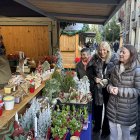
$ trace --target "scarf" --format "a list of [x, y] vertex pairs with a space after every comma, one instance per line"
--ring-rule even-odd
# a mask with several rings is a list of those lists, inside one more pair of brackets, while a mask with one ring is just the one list
[[92, 57], [89, 57], [87, 61], [83, 61], [82, 59], [83, 66], [84, 64], [84, 68], [86, 71], [87, 67], [87, 66], [90, 61]]

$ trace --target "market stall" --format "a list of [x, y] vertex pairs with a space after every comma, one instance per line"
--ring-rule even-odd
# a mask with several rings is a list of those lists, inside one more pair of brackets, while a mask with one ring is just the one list
[[[92, 139], [91, 138], [92, 123], [91, 116], [91, 110], [90, 106], [92, 99], [89, 87], [90, 86], [89, 79], [85, 76], [79, 80], [77, 76], [76, 72], [69, 70], [64, 70], [61, 55], [58, 50], [54, 56], [45, 56], [41, 58], [38, 64], [34, 73], [25, 73], [25, 62], [18, 66], [20, 75], [15, 73], [9, 80], [8, 85], [3, 86], [5, 87], [0, 92], [1, 98], [0, 107], [2, 111], [0, 115], [0, 138], [7, 139], [7, 138], [15, 140], [26, 139], [31, 140], [35, 139], [60, 140], [80, 139], [83, 140], [88, 136], [88, 140]], [[19, 59], [25, 60], [23, 58], [24, 54], [21, 55], [21, 51]]]
[[9, 111], [8, 110], [4, 110], [1, 117], [0, 118], [0, 129], [4, 126], [15, 116], [16, 112], [20, 112], [21, 109], [25, 107], [27, 103], [28, 103], [38, 94], [39, 94], [40, 91], [44, 88], [45, 84], [43, 83], [35, 90], [34, 94], [30, 94], [22, 100], [20, 104], [16, 104], [13, 110]]

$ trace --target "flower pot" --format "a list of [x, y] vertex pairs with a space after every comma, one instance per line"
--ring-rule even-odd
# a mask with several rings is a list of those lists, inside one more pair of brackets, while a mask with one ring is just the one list
[[66, 133], [63, 137], [64, 138], [60, 139], [58, 136], [54, 138], [54, 140], [66, 140], [67, 134], [69, 133]]
[[73, 136], [69, 139], [72, 140], [80, 140], [80, 138], [76, 136]]
[[4, 100], [5, 110], [12, 110], [14, 107], [14, 101], [15, 103], [14, 99], [15, 100], [13, 96], [6, 96], [2, 99]]
[[0, 100], [0, 116], [2, 116], [3, 108], [3, 102], [4, 101]]
[[47, 133], [47, 135], [46, 140], [49, 140], [51, 135], [51, 127], [49, 127]]
[[30, 87], [29, 91], [31, 92], [29, 93], [34, 93], [35, 89], [35, 87]]
[[74, 132], [73, 136], [81, 137], [80, 136], [81, 130], [80, 133], [78, 130]]
[[0, 109], [0, 116], [2, 116], [3, 110], [1, 106]]
[[53, 139], [55, 140], [60, 140], [60, 138], [58, 136]]

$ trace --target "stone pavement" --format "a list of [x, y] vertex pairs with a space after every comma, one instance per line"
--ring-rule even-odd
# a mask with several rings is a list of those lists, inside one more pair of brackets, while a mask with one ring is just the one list
[[[102, 139], [100, 138], [100, 134], [99, 133], [95, 134], [93, 132], [93, 139], [91, 140], [109, 140], [109, 137], [105, 138], [107, 139]], [[118, 129], [119, 139], [117, 140], [122, 140], [121, 137], [122, 133], [121, 135], [121, 130], [119, 126], [118, 125]], [[136, 136], [135, 135], [131, 135], [131, 136], [130, 140], [136, 140]]]

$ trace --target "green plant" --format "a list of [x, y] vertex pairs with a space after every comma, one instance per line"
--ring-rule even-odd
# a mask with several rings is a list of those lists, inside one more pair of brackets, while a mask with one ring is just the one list
[[60, 109], [58, 104], [57, 107], [57, 111], [54, 111], [52, 115], [52, 122], [53, 126], [58, 125], [56, 126], [62, 127], [67, 126], [67, 121], [68, 111], [63, 107], [62, 111], [60, 113]]
[[5, 140], [7, 137], [7, 140], [8, 140], [9, 137], [9, 140], [11, 140], [10, 137], [10, 135], [11, 137], [14, 131], [14, 123], [12, 123], [14, 122], [10, 123], [10, 125], [8, 129], [4, 128], [6, 129], [0, 131], [0, 139], [3, 139], [3, 136]]
[[47, 95], [51, 101], [52, 99], [52, 97], [58, 97], [58, 93], [60, 92], [60, 83], [55, 79], [49, 79], [51, 80], [47, 80], [46, 83], [43, 94], [46, 95], [47, 92]]
[[60, 128], [60, 127], [56, 125], [56, 126], [51, 128], [53, 138], [58, 137], [61, 139], [62, 139], [67, 132], [67, 128], [65, 127]]
[[61, 86], [60, 87], [62, 92], [68, 93], [70, 89], [71, 88], [75, 88], [76, 86], [76, 84], [72, 76], [70, 75], [67, 75], [63, 76], [61, 83]]
[[28, 139], [24, 136], [20, 135], [19, 137], [15, 137], [14, 140], [24, 140]]
[[88, 113], [87, 109], [88, 111], [87, 107], [84, 107], [83, 114], [84, 121], [87, 121], [88, 117]]
[[[63, 112], [59, 112], [55, 111], [53, 115], [52, 122], [52, 129], [51, 127], [53, 138], [58, 137], [61, 139], [63, 138], [63, 137], [67, 132], [67, 125], [68, 121], [67, 123], [67, 117], [68, 113], [65, 109], [64, 107], [62, 111]], [[57, 108], [58, 110], [58, 105]]]
[[79, 131], [80, 133], [82, 126], [82, 125], [80, 121], [75, 119], [74, 117], [69, 123], [70, 124], [68, 124], [72, 135], [73, 135], [75, 131]]
[[62, 79], [62, 77], [60, 73], [55, 69], [55, 70], [52, 75], [52, 78], [57, 80], [57, 81], [61, 83]]

